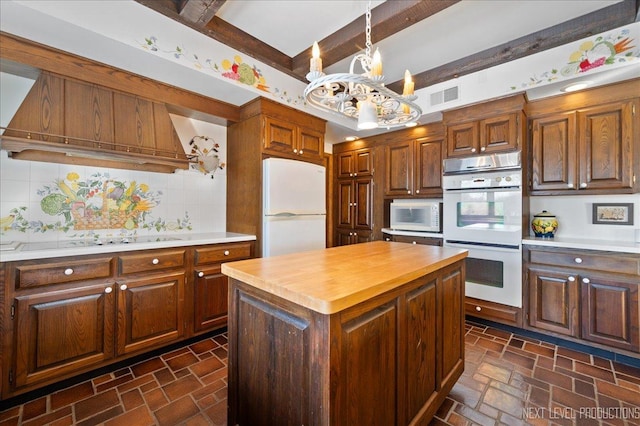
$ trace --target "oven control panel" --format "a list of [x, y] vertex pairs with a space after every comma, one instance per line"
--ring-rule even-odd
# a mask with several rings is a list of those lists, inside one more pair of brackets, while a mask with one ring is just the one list
[[447, 190], [485, 188], [520, 187], [522, 184], [522, 173], [520, 169], [516, 171], [500, 171], [458, 175], [443, 176], [443, 188]]

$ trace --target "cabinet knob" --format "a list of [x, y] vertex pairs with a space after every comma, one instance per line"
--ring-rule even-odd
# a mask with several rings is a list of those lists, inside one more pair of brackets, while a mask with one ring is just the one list
[[590, 283], [590, 279], [588, 278], [583, 278], [582, 281], [583, 283], [588, 284]]
[[387, 241], [391, 241], [391, 239], [387, 237], [387, 238], [384, 239]]
[[575, 281], [575, 277], [573, 276], [569, 276], [568, 279], [568, 281], [573, 282]]
[[409, 194], [411, 194], [411, 191], [409, 190], [406, 192]]
[[353, 176], [356, 177], [357, 175], [357, 173], [354, 173]]
[[585, 188], [587, 187], [587, 183], [584, 183], [584, 182], [580, 184], [580, 188]]
[[113, 290], [112, 287], [106, 287], [104, 290], [104, 291], [106, 294], [110, 294]]
[[204, 276], [204, 272], [202, 271], [198, 272], [198, 277], [202, 278]]
[[419, 194], [421, 192], [418, 190], [416, 190], [416, 194]]
[[298, 150], [294, 148], [293, 151], [294, 153], [298, 153]]
[[156, 265], [159, 264], [159, 260], [158, 258], [154, 258], [152, 261], [152, 264]]
[[571, 183], [570, 183], [568, 184], [567, 185], [568, 188], [572, 188], [575, 186]]
[[230, 252], [229, 250], [225, 250], [224, 253], [225, 256], [227, 256], [231, 253]]
[[475, 309], [478, 313], [479, 312], [483, 309], [479, 306], [476, 306]]
[[575, 263], [581, 264], [583, 260], [580, 258], [578, 257], [574, 259]]
[[299, 155], [303, 155], [303, 150], [300, 150], [299, 153]]
[[471, 150], [472, 153], [475, 153], [476, 151], [475, 147], [474, 149], [473, 147]]
[[71, 268], [67, 268], [66, 270], [65, 268], [64, 274], [68, 276], [72, 275], [74, 272], [75, 271]]
[[413, 243], [414, 245], [417, 244], [416, 241], [412, 241], [412, 245]]
[[350, 173], [349, 176], [352, 177], [355, 175], [352, 173]]
[[483, 153], [486, 149], [487, 148], [483, 146], [482, 148], [481, 146], [481, 150]]
[[119, 288], [120, 288], [121, 291], [125, 291], [127, 289], [127, 285], [125, 284], [121, 284]]

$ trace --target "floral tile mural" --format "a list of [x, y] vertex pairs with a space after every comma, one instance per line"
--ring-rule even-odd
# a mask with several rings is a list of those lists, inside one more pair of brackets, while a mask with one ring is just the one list
[[624, 29], [618, 32], [614, 32], [582, 42], [569, 56], [566, 62], [537, 74], [530, 76], [528, 80], [518, 85], [511, 86], [511, 90], [517, 90], [524, 89], [541, 84], [551, 83], [560, 79], [578, 76], [603, 67], [639, 59], [640, 55], [640, 50], [635, 50], [637, 43], [630, 35], [629, 29]]
[[162, 191], [153, 190], [149, 185], [143, 182], [129, 181], [113, 178], [106, 172], [96, 172], [83, 181], [77, 172], [71, 171], [63, 178], [57, 179], [51, 184], [47, 184], [37, 190], [37, 195], [40, 200], [40, 208], [45, 215], [51, 217], [51, 221], [37, 220], [30, 220], [27, 206], [14, 207], [0, 221], [0, 232], [11, 231], [42, 233], [50, 231], [73, 233], [75, 238], [98, 237], [97, 230], [118, 230], [126, 232], [142, 229], [157, 231], [179, 231], [192, 229], [189, 214], [185, 212], [184, 217], [173, 220], [153, 217], [153, 211], [160, 203], [163, 195]]

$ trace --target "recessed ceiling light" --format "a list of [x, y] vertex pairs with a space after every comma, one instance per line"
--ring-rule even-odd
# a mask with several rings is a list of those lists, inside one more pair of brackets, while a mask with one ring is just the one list
[[346, 138], [345, 136], [345, 141], [354, 141], [358, 138], [354, 136], [347, 136]]
[[569, 85], [562, 89], [563, 92], [572, 92], [582, 90], [594, 83], [591, 81], [582, 81], [584, 82], [580, 82]]

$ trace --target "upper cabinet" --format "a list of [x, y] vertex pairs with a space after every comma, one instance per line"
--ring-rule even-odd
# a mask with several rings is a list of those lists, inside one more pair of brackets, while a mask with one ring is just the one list
[[343, 152], [336, 155], [337, 167], [337, 178], [348, 178], [361, 176], [371, 176], [373, 173], [373, 153], [371, 149], [365, 148], [358, 150]]
[[424, 136], [405, 139], [400, 137], [395, 141], [388, 144], [385, 148], [386, 178], [385, 195], [393, 197], [442, 197], [442, 191], [441, 181], [442, 173], [443, 145], [444, 135], [440, 123], [425, 126], [426, 132]]
[[523, 95], [518, 95], [507, 98], [500, 99], [480, 104], [443, 112], [443, 122], [446, 128], [446, 147], [445, 154], [446, 158], [471, 156], [481, 154], [514, 151], [522, 149], [524, 137], [524, 108], [525, 100]]
[[633, 140], [640, 140], [640, 127], [637, 116], [640, 105], [640, 79], [611, 86], [606, 89], [595, 89], [582, 93], [579, 98], [577, 94], [531, 103], [528, 108], [532, 152], [530, 186], [532, 194], [632, 193], [640, 190], [637, 177], [640, 169], [640, 150]]
[[115, 91], [98, 85], [70, 79], [46, 72], [42, 72], [16, 113], [2, 137], [2, 149], [10, 151], [13, 158], [29, 160], [162, 172], [173, 172], [178, 168], [187, 169], [189, 163], [165, 105], [130, 94]]
[[277, 155], [283, 155], [288, 156], [292, 155], [301, 157], [302, 159], [321, 160], [324, 152], [324, 132], [316, 130], [304, 128], [289, 121], [281, 120], [271, 117], [265, 116], [265, 123], [264, 146], [265, 151]]

